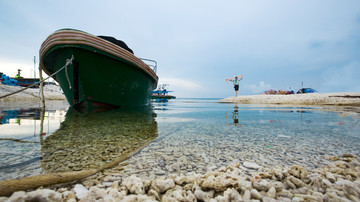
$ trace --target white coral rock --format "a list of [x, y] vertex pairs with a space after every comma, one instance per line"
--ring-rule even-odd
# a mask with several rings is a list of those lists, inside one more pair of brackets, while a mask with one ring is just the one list
[[123, 185], [128, 189], [130, 193], [135, 194], [139, 194], [143, 195], [145, 193], [144, 188], [143, 182], [142, 182], [141, 178], [139, 178], [134, 175], [132, 175], [124, 180]]

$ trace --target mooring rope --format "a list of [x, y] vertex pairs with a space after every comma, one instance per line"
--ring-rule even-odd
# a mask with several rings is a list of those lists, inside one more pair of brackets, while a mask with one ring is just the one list
[[68, 58], [66, 61], [66, 65], [65, 72], [67, 80], [69, 85], [69, 89], [73, 88], [71, 86], [71, 82], [70, 82], [67, 70], [67, 64], [72, 64], [72, 61], [74, 57], [72, 54], [72, 58], [69, 60]]
[[96, 169], [92, 169], [80, 171], [44, 174], [35, 176], [26, 177], [19, 179], [0, 181], [0, 196], [9, 196], [13, 193], [17, 191], [25, 191], [31, 189], [35, 189], [43, 186], [47, 186], [59, 184], [72, 182], [78, 180], [88, 177], [104, 170], [115, 166], [131, 157], [133, 155], [139, 152], [153, 141], [146, 141], [141, 147], [134, 150], [128, 153], [121, 157], [103, 165]]
[[13, 138], [0, 138], [0, 141], [13, 141], [21, 143], [41, 143], [39, 142], [31, 141], [27, 141], [19, 139]]
[[0, 95], [0, 99], [16, 94], [25, 90], [39, 84], [39, 83], [43, 82], [48, 79], [55, 75], [65, 68], [66, 70], [66, 76], [69, 83], [70, 90], [71, 88], [71, 84], [68, 77], [67, 72], [67, 66], [72, 64], [72, 61], [75, 59], [73, 54], [71, 58], [66, 60], [66, 64], [58, 70], [46, 78], [38, 82], [26, 87], [22, 89], [5, 95], [1, 96]]

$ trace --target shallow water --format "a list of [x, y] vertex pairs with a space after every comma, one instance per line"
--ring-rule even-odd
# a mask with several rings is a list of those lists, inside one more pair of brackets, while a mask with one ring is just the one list
[[[339, 113], [324, 111], [316, 107], [287, 107], [263, 105], [249, 105], [216, 103], [216, 99], [180, 99], [164, 105], [158, 104], [155, 109], [159, 131], [159, 137], [151, 144], [129, 160], [128, 164], [120, 173], [127, 175], [136, 174], [144, 177], [148, 176], [152, 177], [177, 173], [189, 174], [194, 173], [204, 173], [209, 169], [217, 168], [239, 162], [250, 161], [266, 167], [271, 166], [288, 166], [299, 164], [307, 168], [314, 168], [330, 163], [325, 159], [325, 155], [341, 155], [345, 153], [351, 153], [360, 156], [360, 121], [358, 113]], [[114, 172], [118, 171], [114, 167]]]
[[[107, 172], [121, 174], [125, 176], [133, 174], [149, 177], [161, 176], [173, 173], [203, 173], [207, 170], [224, 166], [237, 162], [249, 161], [264, 166], [286, 166], [298, 164], [308, 168], [314, 168], [327, 164], [326, 155], [341, 155], [345, 153], [352, 153], [360, 157], [360, 123], [359, 114], [355, 112], [333, 112], [316, 107], [285, 107], [279, 106], [230, 104], [218, 103], [218, 99], [176, 99], [166, 103], [153, 103], [153, 109], [147, 110], [130, 111], [116, 110], [104, 113], [82, 114], [61, 107], [46, 111], [43, 125], [40, 120], [42, 111], [38, 108], [18, 108], [12, 111], [5, 107], [1, 109], [1, 115], [7, 117], [0, 126], [0, 180], [10, 179], [37, 174], [96, 168], [117, 158], [126, 153], [145, 147], [129, 159], [123, 168], [115, 167]], [[40, 135], [41, 124], [44, 128], [44, 133]]]
[[[64, 118], [67, 108], [60, 103], [56, 103], [57, 107], [48, 109], [43, 113], [41, 108], [38, 103], [26, 105], [22, 103], [18, 105], [14, 103], [11, 104], [7, 103], [6, 106], [0, 104], [0, 180], [10, 179], [39, 174], [41, 173], [40, 165], [40, 161], [42, 157], [41, 150], [41, 140], [45, 139], [56, 131], [64, 120]], [[43, 122], [40, 121], [42, 113], [44, 116]]]

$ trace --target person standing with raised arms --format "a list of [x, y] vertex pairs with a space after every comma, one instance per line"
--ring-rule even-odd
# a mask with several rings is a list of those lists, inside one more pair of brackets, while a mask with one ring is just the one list
[[233, 82], [235, 91], [236, 97], [238, 96], [239, 86], [239, 82], [243, 79], [243, 75], [239, 75], [241, 76], [237, 76], [227, 79], [226, 78], [226, 82], [230, 81]]

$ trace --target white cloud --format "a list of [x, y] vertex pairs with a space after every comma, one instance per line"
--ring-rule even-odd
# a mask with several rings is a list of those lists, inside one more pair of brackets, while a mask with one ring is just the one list
[[248, 92], [252, 94], [256, 94], [261, 93], [272, 88], [270, 84], [266, 84], [264, 81], [260, 81], [259, 84], [244, 84], [242, 88], [244, 90], [242, 91]]
[[195, 82], [183, 79], [175, 78], [160, 78], [159, 83], [160, 84], [168, 84], [172, 87], [169, 88], [176, 88], [183, 89], [191, 91], [196, 91], [202, 89], [202, 87], [198, 84]]
[[189, 80], [178, 78], [167, 78], [161, 77], [159, 80], [159, 84], [169, 84], [168, 90], [175, 91], [174, 95], [175, 94], [178, 97], [191, 97], [193, 96], [198, 97], [195, 95], [205, 89], [202, 86], [196, 82]]

